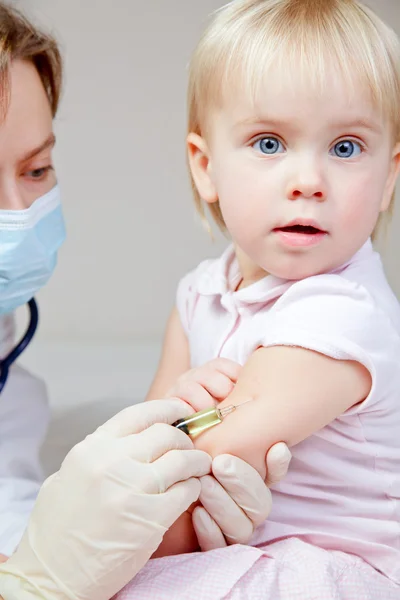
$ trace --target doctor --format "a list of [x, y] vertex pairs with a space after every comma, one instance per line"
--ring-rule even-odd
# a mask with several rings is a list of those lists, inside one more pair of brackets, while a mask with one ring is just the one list
[[[201, 477], [213, 473], [216, 484], [207, 497], [207, 510], [197, 511], [201, 518], [195, 525], [201, 548], [208, 549], [226, 544], [224, 534], [235, 523], [237, 540], [246, 543], [257, 525], [268, 516], [271, 506], [271, 496], [264, 482], [250, 466], [235, 457], [218, 457], [212, 462], [208, 455], [195, 449], [187, 436], [169, 425], [190, 413], [189, 405], [179, 400], [155, 401], [125, 409], [70, 451], [59, 472], [45, 482], [39, 493], [40, 469], [37, 453], [48, 423], [44, 385], [18, 367], [14, 367], [4, 393], [0, 399], [0, 542], [5, 561], [0, 568], [0, 596], [5, 600], [108, 600], [136, 574], [158, 547], [165, 532], [188, 507], [202, 496]], [[56, 255], [65, 235], [58, 188], [52, 160], [52, 151], [55, 141], [52, 124], [58, 106], [61, 83], [61, 59], [56, 43], [25, 20], [19, 13], [0, 2], [0, 354], [5, 355], [14, 345], [12, 311], [27, 302], [50, 278], [56, 263]], [[277, 481], [286, 473], [290, 455], [285, 445], [278, 445], [269, 452], [267, 463], [271, 481]]]

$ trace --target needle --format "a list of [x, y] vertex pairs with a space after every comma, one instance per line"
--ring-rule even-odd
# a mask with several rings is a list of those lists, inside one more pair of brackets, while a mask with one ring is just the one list
[[228, 415], [235, 411], [235, 410], [248, 403], [253, 401], [255, 399], [250, 399], [238, 405], [231, 405], [218, 409], [217, 409], [221, 416], [223, 418]]

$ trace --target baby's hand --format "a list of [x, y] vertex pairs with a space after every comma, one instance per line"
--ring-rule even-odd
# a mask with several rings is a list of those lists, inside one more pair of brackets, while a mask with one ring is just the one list
[[224, 400], [233, 390], [242, 367], [238, 364], [228, 359], [223, 358], [219, 358], [211, 361], [200, 367], [189, 370], [180, 377], [178, 379], [176, 383], [168, 392], [166, 397], [170, 397], [178, 398], [186, 402], [197, 412], [215, 405], [216, 403]]

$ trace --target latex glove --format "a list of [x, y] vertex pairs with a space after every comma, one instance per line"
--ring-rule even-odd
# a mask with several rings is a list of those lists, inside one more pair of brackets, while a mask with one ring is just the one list
[[220, 455], [214, 459], [212, 469], [214, 477], [206, 476], [201, 479], [202, 489], [199, 499], [202, 505], [195, 508], [192, 515], [193, 524], [201, 550], [205, 551], [226, 546], [233, 543], [248, 544], [256, 528], [267, 519], [272, 507], [272, 498], [268, 486], [278, 482], [286, 475], [291, 459], [291, 453], [285, 444], [280, 443], [271, 448], [266, 458], [268, 478], [265, 483], [257, 471], [244, 461], [236, 457], [228, 455]]
[[190, 438], [182, 432], [163, 423], [171, 423], [190, 414], [190, 407], [178, 400], [150, 401], [130, 408], [119, 414], [74, 448], [66, 458], [59, 472], [46, 481], [39, 495], [26, 532], [16, 552], [9, 561], [0, 566], [0, 595], [6, 600], [108, 600], [133, 578], [161, 543], [164, 533], [190, 505], [198, 499], [201, 488], [199, 477], [211, 472], [211, 459], [207, 454], [194, 449]]
[[190, 370], [186, 372], [178, 378], [175, 384], [168, 392], [166, 397], [173, 398], [178, 398], [186, 402], [197, 412], [209, 407], [225, 399], [232, 392], [237, 380], [242, 367], [233, 361], [223, 358], [218, 358], [208, 362], [204, 365]]

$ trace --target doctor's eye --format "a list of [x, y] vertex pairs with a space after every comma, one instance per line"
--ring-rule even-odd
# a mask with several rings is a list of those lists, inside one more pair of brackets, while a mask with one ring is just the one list
[[355, 141], [351, 140], [342, 140], [334, 145], [331, 151], [334, 155], [340, 158], [353, 158], [360, 155], [363, 151], [363, 148], [361, 144]]
[[264, 137], [259, 139], [253, 143], [252, 147], [256, 150], [260, 151], [263, 154], [268, 155], [272, 155], [283, 152], [284, 148], [282, 142], [278, 138], [269, 136], [270, 137]]
[[53, 167], [49, 165], [49, 166], [44, 167], [35, 169], [25, 172], [25, 174], [24, 175], [31, 179], [40, 181], [41, 180], [45, 178], [49, 172], [53, 170]]

